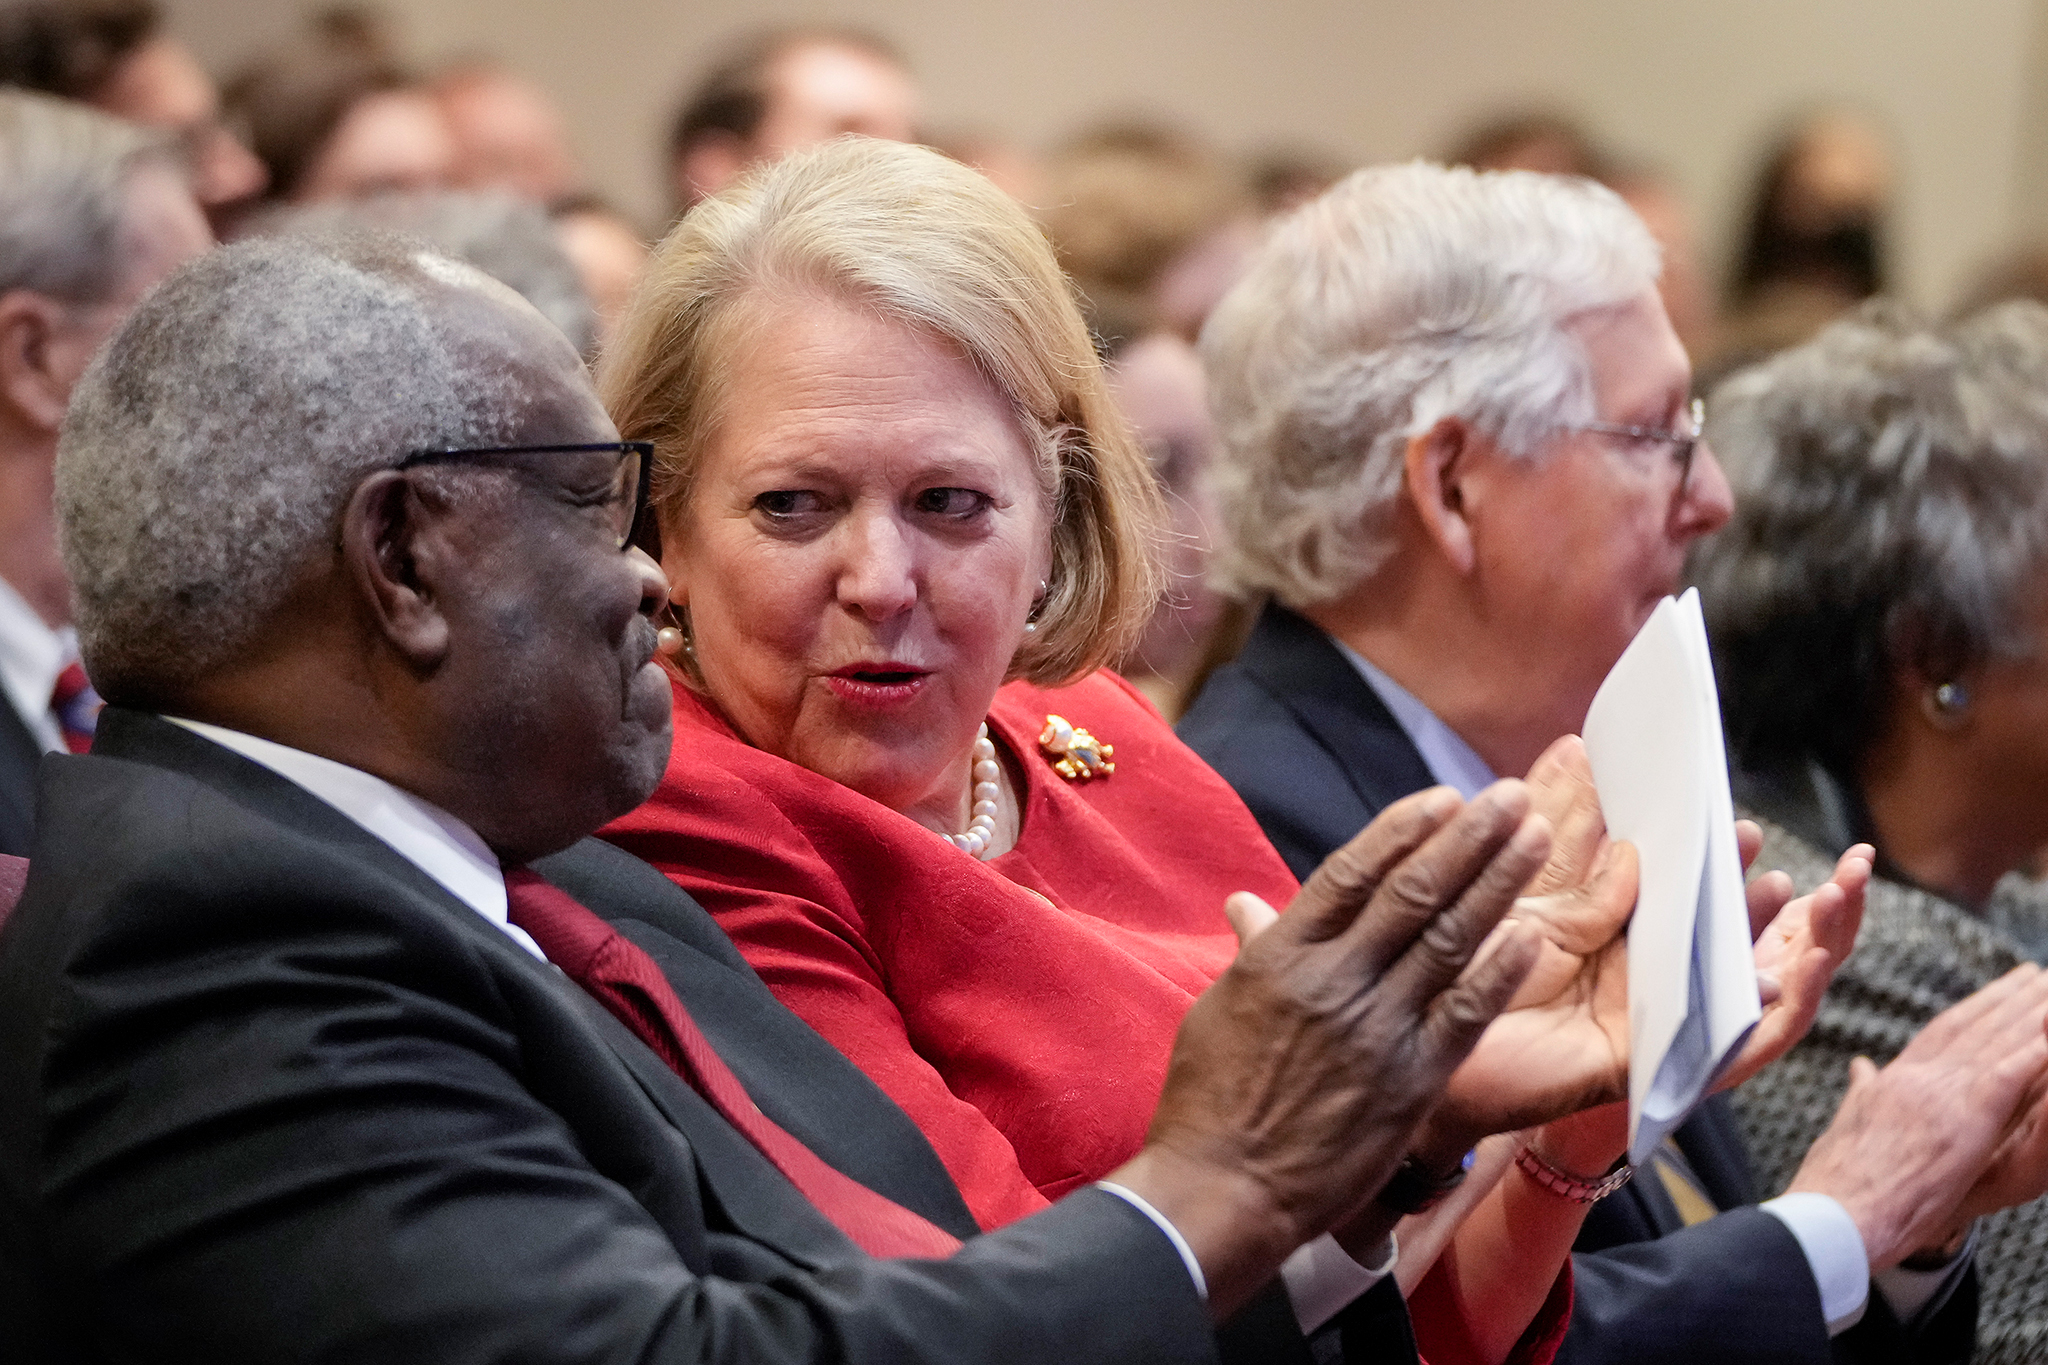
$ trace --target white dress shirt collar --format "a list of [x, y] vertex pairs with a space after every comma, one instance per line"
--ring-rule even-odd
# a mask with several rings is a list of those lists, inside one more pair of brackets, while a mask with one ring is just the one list
[[1418, 699], [1351, 647], [1332, 636], [1331, 641], [1382, 701], [1424, 761], [1435, 782], [1453, 787], [1468, 801], [1497, 778], [1485, 761], [1453, 730]]
[[373, 775], [326, 758], [226, 728], [176, 717], [166, 719], [262, 765], [321, 799], [383, 842], [542, 961], [547, 959], [529, 935], [509, 922], [506, 889], [499, 861], [470, 827], [441, 809]]
[[0, 577], [0, 695], [22, 718], [46, 752], [65, 752], [62, 730], [51, 708], [51, 700], [59, 674], [76, 655], [75, 633], [68, 627], [52, 629], [6, 579]]

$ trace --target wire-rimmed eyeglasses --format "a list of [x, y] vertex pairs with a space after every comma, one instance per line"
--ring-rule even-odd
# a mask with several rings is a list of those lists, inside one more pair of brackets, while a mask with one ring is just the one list
[[1688, 413], [1690, 430], [1601, 422], [1580, 424], [1571, 430], [1617, 437], [1644, 443], [1661, 444], [1669, 447], [1678, 470], [1677, 496], [1684, 497], [1696, 452], [1703, 438], [1705, 409], [1703, 400], [1696, 398], [1691, 401]]

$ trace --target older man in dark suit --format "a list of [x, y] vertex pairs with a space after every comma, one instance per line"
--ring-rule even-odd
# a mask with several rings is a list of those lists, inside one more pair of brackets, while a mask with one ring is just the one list
[[33, 827], [35, 771], [42, 755], [86, 744], [96, 703], [77, 661], [68, 590], [57, 547], [51, 493], [58, 428], [71, 388], [93, 353], [146, 290], [213, 241], [170, 142], [71, 101], [0, 89], [0, 854], [26, 854]]
[[[1517, 783], [1463, 805], [1442, 793], [1405, 804], [1356, 844], [1190, 1013], [1147, 1148], [1112, 1177], [1026, 1222], [980, 1237], [932, 1154], [885, 1098], [769, 997], [707, 918], [657, 874], [580, 837], [645, 797], [666, 762], [669, 708], [650, 619], [666, 585], [627, 540], [644, 489], [646, 451], [618, 443], [570, 346], [517, 297], [470, 270], [398, 242], [370, 240], [331, 251], [276, 240], [233, 247], [191, 265], [144, 304], [80, 385], [59, 464], [58, 495], [85, 654], [111, 701], [92, 755], [49, 762], [29, 888], [0, 937], [0, 1320], [25, 1360], [1205, 1360], [1234, 1339], [1248, 1357], [1307, 1360], [1308, 1347], [1269, 1287], [1284, 1256], [1333, 1225], [1369, 1235], [1425, 1194], [1397, 1172], [1455, 1066], [1534, 961], [1532, 929], [1515, 925], [1469, 962], [1549, 846]], [[1329, 1347], [1360, 1359], [1412, 1354], [1390, 1280], [1339, 1316]]]
[[[1239, 658], [1211, 678], [1179, 726], [1182, 736], [1235, 786], [1293, 868], [1304, 871], [1390, 803], [1436, 782], [1470, 791], [1528, 766], [1557, 737], [1580, 728], [1598, 685], [1661, 597], [1678, 589], [1688, 546], [1729, 519], [1730, 487], [1700, 433], [1687, 358], [1657, 298], [1657, 247], [1622, 201], [1588, 182], [1522, 173], [1480, 175], [1420, 165], [1360, 172], [1284, 225], [1213, 318], [1202, 339], [1224, 448], [1217, 482], [1227, 531], [1219, 571], [1237, 593], [1271, 599]], [[1740, 1134], [1722, 1100], [1710, 1101], [1645, 1173], [1593, 1211], [1578, 1242], [1576, 1310], [1561, 1361], [1958, 1361], [1968, 1358], [1975, 1317], [1974, 1280], [1962, 1248], [1917, 1242], [1940, 1222], [1900, 1219], [1900, 1208], [1956, 1209], [1992, 1149], [1968, 1164], [1926, 1159], [1961, 1117], [1927, 1101], [1925, 1072], [1887, 1069], [1877, 1115], [1850, 1115], [1813, 1151], [1788, 1195], [1758, 1206]], [[1510, 1181], [1555, 1164], [1531, 1148]], [[2010, 1112], [1967, 1116], [1994, 1133]]]

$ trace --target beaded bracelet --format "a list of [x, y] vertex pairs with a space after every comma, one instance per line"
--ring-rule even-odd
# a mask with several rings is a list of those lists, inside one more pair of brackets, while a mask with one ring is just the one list
[[1617, 1191], [1631, 1179], [1635, 1169], [1633, 1165], [1624, 1163], [1598, 1180], [1589, 1180], [1569, 1174], [1551, 1165], [1535, 1152], [1532, 1146], [1524, 1144], [1517, 1153], [1514, 1164], [1528, 1177], [1547, 1190], [1565, 1199], [1584, 1204], [1594, 1203]]

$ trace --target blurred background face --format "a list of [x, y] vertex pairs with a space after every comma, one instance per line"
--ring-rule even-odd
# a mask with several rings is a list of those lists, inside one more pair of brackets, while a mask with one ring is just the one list
[[806, 298], [776, 302], [748, 329], [727, 381], [730, 396], [704, 452], [686, 516], [663, 529], [664, 564], [693, 634], [695, 659], [711, 698], [750, 743], [832, 778], [900, 812], [931, 802], [947, 811], [965, 795], [970, 746], [1013, 657], [1050, 562], [1050, 525], [1032, 453], [1010, 404], [955, 347], [843, 303]]
[[455, 72], [435, 89], [446, 125], [457, 151], [452, 180], [457, 187], [475, 190], [503, 190], [548, 206], [580, 190], [582, 177], [557, 109], [538, 87], [507, 72], [486, 68]]
[[635, 228], [610, 210], [595, 206], [568, 210], [555, 215], [556, 239], [576, 269], [597, 315], [600, 348], [624, 310], [651, 258], [648, 243]]
[[447, 187], [456, 173], [458, 150], [436, 100], [419, 90], [394, 90], [370, 94], [353, 105], [312, 160], [291, 198], [299, 204], [364, 197], [383, 192], [432, 190]]
[[222, 125], [218, 90], [187, 49], [172, 38], [160, 37], [148, 41], [122, 61], [95, 95], [94, 104], [108, 112], [144, 125], [173, 131], [182, 137], [191, 160], [194, 194], [209, 211], [231, 209], [261, 193], [268, 179], [260, 162]]
[[800, 46], [776, 60], [769, 79], [771, 96], [766, 113], [752, 140], [754, 155], [773, 158], [850, 132], [897, 142], [914, 140], [920, 111], [918, 91], [908, 74], [893, 64], [860, 50], [832, 45]]

